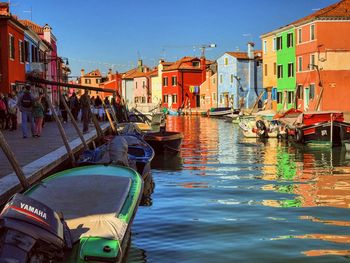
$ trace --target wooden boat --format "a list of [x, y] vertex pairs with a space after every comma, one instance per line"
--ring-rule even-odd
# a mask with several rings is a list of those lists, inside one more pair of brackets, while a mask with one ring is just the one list
[[211, 108], [207, 113], [209, 118], [210, 117], [222, 117], [226, 115], [232, 114], [233, 113], [233, 109], [230, 107], [220, 107], [218, 108]]
[[290, 136], [294, 136], [295, 141], [299, 143], [306, 144], [324, 144], [332, 146], [342, 145], [342, 142], [350, 140], [350, 123], [344, 122], [344, 117], [342, 112], [336, 111], [318, 111], [316, 112], [306, 112], [300, 115], [297, 120], [294, 127], [291, 128], [288, 133]]
[[162, 131], [158, 132], [149, 132], [145, 133], [143, 137], [146, 142], [153, 148], [156, 154], [163, 154], [164, 152], [177, 153], [181, 150], [181, 145], [183, 137], [183, 134], [180, 132], [165, 131]]
[[21, 194], [14, 195], [3, 209], [0, 218], [0, 254], [1, 262], [80, 262], [84, 261], [95, 262], [121, 262], [130, 237], [130, 228], [138, 208], [142, 193], [143, 181], [138, 173], [129, 168], [111, 165], [107, 166], [101, 165], [94, 165], [65, 170], [50, 176]]
[[225, 115], [224, 114], [224, 118], [225, 122], [230, 122], [238, 124], [239, 122], [239, 114], [229, 113], [231, 114]]

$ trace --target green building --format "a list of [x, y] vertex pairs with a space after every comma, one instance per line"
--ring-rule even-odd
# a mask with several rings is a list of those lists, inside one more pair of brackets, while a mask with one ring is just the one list
[[296, 61], [295, 34], [295, 30], [294, 26], [287, 26], [287, 27], [280, 29], [276, 32], [276, 39], [277, 67], [277, 111], [287, 109], [294, 107], [294, 99], [296, 88]]

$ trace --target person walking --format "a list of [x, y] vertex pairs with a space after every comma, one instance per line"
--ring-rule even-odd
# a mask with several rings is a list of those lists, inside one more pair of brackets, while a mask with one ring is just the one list
[[34, 102], [34, 98], [32, 94], [31, 93], [31, 86], [27, 84], [22, 92], [19, 96], [17, 103], [17, 105], [19, 109], [22, 114], [22, 121], [21, 126], [22, 130], [23, 138], [28, 138], [27, 123], [29, 120], [31, 124], [31, 130], [33, 138], [35, 134], [34, 131], [35, 127], [34, 120], [32, 115], [32, 111]]
[[44, 117], [44, 108], [41, 102], [41, 98], [39, 97], [38, 96], [35, 100], [33, 107], [33, 117], [35, 121], [35, 128], [34, 137], [40, 137], [42, 132], [42, 125]]
[[0, 93], [0, 129], [5, 129], [6, 123], [7, 107], [6, 108], [5, 98], [3, 94], [4, 93]]
[[83, 129], [83, 133], [87, 133], [89, 129], [90, 115], [90, 100], [87, 89], [86, 88], [84, 93], [80, 98], [80, 102], [82, 113]]
[[69, 103], [70, 108], [73, 116], [76, 121], [77, 121], [80, 108], [79, 101], [77, 97], [75, 92], [73, 92], [70, 98]]
[[17, 130], [17, 113], [18, 109], [16, 96], [15, 93], [9, 93], [8, 96], [8, 113], [10, 117], [11, 125], [10, 131]]
[[[62, 100], [60, 100], [59, 106], [60, 112], [61, 110], [61, 114], [63, 121], [63, 123], [67, 123], [68, 119], [68, 114], [66, 108], [65, 109], [64, 104]], [[63, 96], [62, 96], [67, 105], [68, 105], [65, 93]]]

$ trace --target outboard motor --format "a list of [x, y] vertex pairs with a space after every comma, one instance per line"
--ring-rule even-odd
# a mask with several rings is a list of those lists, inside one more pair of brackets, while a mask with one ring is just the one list
[[62, 261], [64, 254], [64, 249], [71, 246], [69, 231], [67, 226], [57, 213], [47, 206], [27, 196], [20, 194], [16, 194], [5, 206], [0, 215], [0, 262], [16, 262], [20, 263], [29, 262], [57, 262]]

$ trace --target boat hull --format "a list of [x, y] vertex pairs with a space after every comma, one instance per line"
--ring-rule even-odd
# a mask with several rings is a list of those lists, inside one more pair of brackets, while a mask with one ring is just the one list
[[208, 116], [211, 117], [222, 117], [226, 115], [232, 114], [233, 112], [232, 108], [215, 108], [208, 111]]
[[333, 123], [329, 122], [324, 122], [306, 126], [299, 128], [295, 128], [295, 139], [298, 143], [313, 144], [324, 144], [336, 146], [342, 145], [342, 142], [345, 141], [350, 140], [350, 123], [334, 121]]
[[144, 136], [144, 140], [153, 148], [156, 154], [161, 154], [165, 152], [176, 153], [178, 153], [181, 149], [181, 145], [183, 137], [183, 134], [179, 132], [170, 132], [166, 131], [164, 132], [150, 133], [146, 133]]

